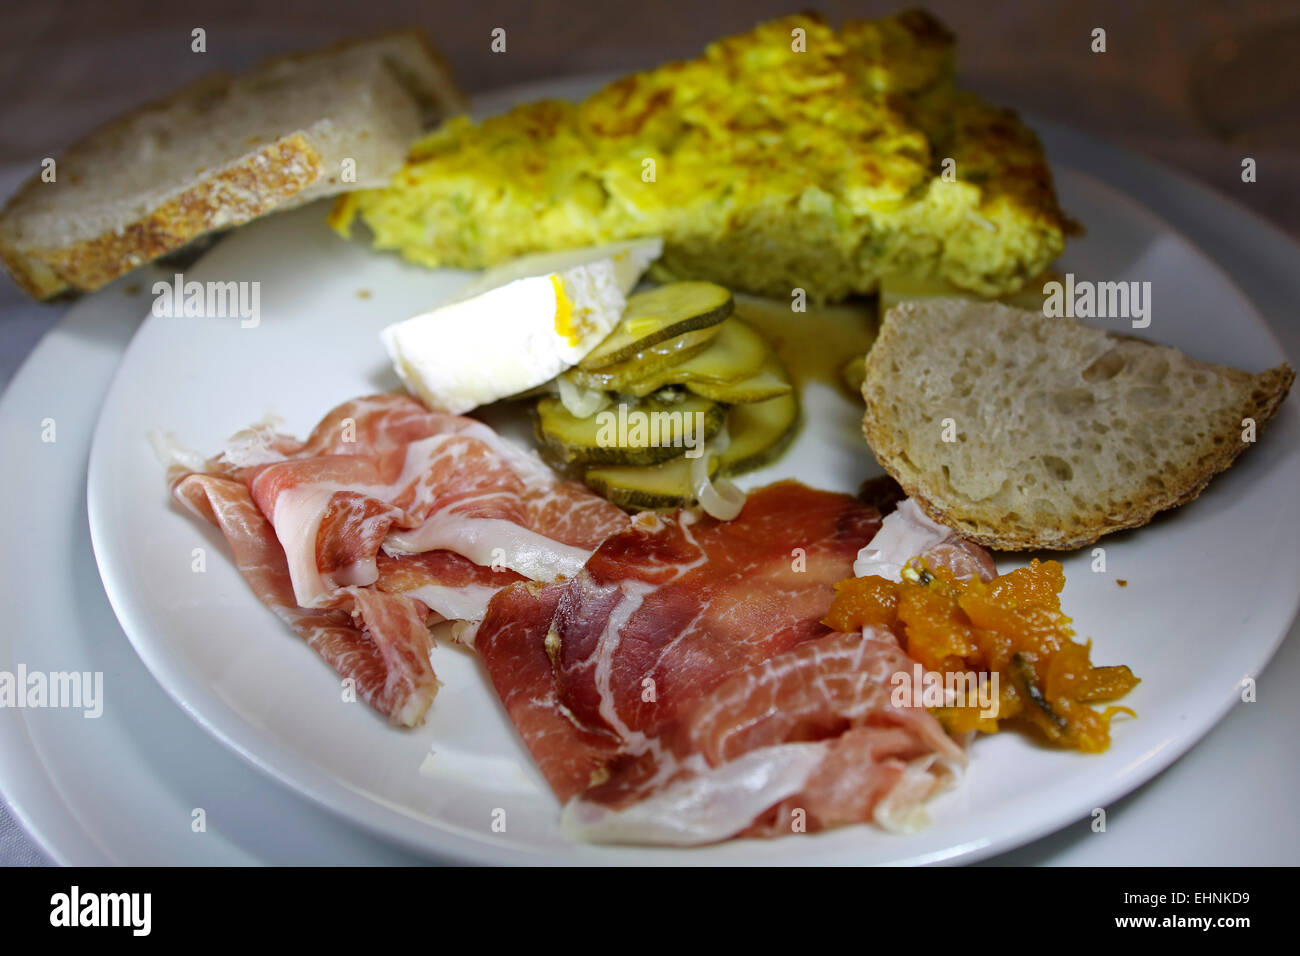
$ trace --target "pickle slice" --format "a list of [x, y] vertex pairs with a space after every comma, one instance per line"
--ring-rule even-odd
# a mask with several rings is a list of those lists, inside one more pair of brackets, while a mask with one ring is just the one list
[[727, 425], [730, 444], [717, 456], [723, 476], [732, 476], [764, 466], [779, 457], [787, 448], [797, 433], [799, 421], [799, 404], [795, 391], [760, 402], [737, 405], [730, 409]]
[[[709, 456], [709, 478], [735, 475], [761, 467], [776, 459], [788, 446], [798, 431], [799, 407], [795, 394], [791, 392], [762, 402], [732, 407], [729, 414], [728, 427], [732, 442], [721, 454]], [[696, 502], [690, 473], [692, 461], [683, 455], [650, 465], [617, 465], [592, 468], [586, 472], [586, 484], [610, 501], [626, 509], [660, 509], [690, 506]]]
[[705, 398], [729, 404], [744, 404], [760, 402], [790, 393], [792, 386], [778, 363], [773, 360], [768, 362], [755, 374], [735, 382], [723, 383], [704, 381], [687, 381], [684, 386], [690, 391]]
[[[681, 456], [658, 464], [638, 467], [612, 466], [590, 469], [585, 476], [587, 484], [614, 504], [629, 510], [646, 509], [665, 509], [689, 506], [695, 502], [691, 473], [692, 460]], [[709, 474], [711, 478], [717, 475], [720, 465], [715, 455], [709, 462]]]
[[[557, 396], [544, 397], [537, 404], [536, 433], [546, 457], [563, 470], [575, 464], [649, 465], [682, 455], [688, 439], [692, 444], [708, 440], [720, 429], [726, 418], [725, 407], [705, 398], [687, 394], [674, 401], [649, 399], [633, 403], [618, 403], [593, 416], [581, 418], [572, 415]], [[702, 424], [702, 434], [696, 427]]]
[[688, 332], [719, 325], [734, 310], [734, 301], [729, 290], [713, 283], [701, 281], [684, 281], [671, 283], [629, 297], [621, 321], [601, 343], [579, 362], [579, 368], [586, 370], [601, 369], [627, 360], [651, 346]]
[[855, 400], [861, 400], [865, 374], [866, 354], [854, 356], [845, 361], [839, 370], [839, 383], [848, 396]]
[[584, 387], [608, 390], [625, 390], [626, 386], [697, 355], [706, 350], [717, 333], [717, 328], [712, 327], [684, 333], [673, 338], [650, 346], [619, 363], [596, 370], [587, 370], [576, 366], [563, 374], [573, 382]]
[[625, 383], [620, 390], [638, 396], [650, 394], [669, 384], [697, 385], [719, 385], [735, 383], [760, 373], [771, 354], [766, 342], [759, 333], [738, 318], [732, 317], [723, 322], [713, 341], [696, 355], [659, 370], [649, 371], [641, 378]]

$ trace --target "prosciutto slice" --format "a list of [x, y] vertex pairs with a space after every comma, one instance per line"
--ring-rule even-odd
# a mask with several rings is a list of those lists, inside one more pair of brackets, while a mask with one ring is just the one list
[[917, 806], [951, 780], [964, 754], [924, 709], [893, 706], [890, 677], [912, 666], [890, 631], [840, 635], [821, 624], [838, 581], [851, 575], [854, 559], [880, 529], [879, 514], [852, 498], [784, 482], [751, 493], [737, 519], [724, 523], [688, 510], [669, 517], [640, 516], [633, 528], [607, 538], [577, 577], [556, 585], [516, 584], [494, 597], [474, 643], [508, 713], [554, 793], [566, 804], [563, 821], [570, 834], [587, 840], [691, 845], [747, 834], [772, 835], [867, 820], [903, 826]]
[[259, 598], [308, 642], [340, 674], [355, 681], [359, 695], [397, 724], [419, 724], [439, 686], [429, 663], [430, 625], [441, 620], [479, 622], [496, 592], [527, 577], [551, 582], [575, 574], [604, 537], [629, 526], [626, 514], [578, 484], [560, 481], [535, 454], [517, 447], [474, 419], [432, 412], [407, 396], [392, 394], [359, 398], [332, 409], [303, 442], [277, 432], [269, 421], [238, 432], [219, 456], [206, 462], [175, 454], [169, 474], [174, 496], [191, 511], [218, 526], [228, 540], [237, 565]]
[[414, 725], [421, 720], [439, 687], [428, 657], [432, 646], [429, 629], [430, 612], [425, 604], [404, 596], [363, 588], [344, 588], [334, 595], [328, 607], [301, 608], [294, 598], [287, 561], [272, 528], [253, 501], [246, 487], [230, 478], [193, 473], [180, 479], [174, 489], [175, 496], [193, 512], [219, 527], [229, 543], [238, 568], [258, 598], [342, 676], [353, 681], [358, 696], [399, 725]]
[[575, 483], [560, 482], [537, 456], [508, 443], [480, 421], [427, 410], [405, 395], [384, 395], [355, 400], [333, 409], [300, 447], [282, 436], [266, 436], [254, 443], [265, 451], [240, 473], [258, 506], [272, 524], [288, 558], [296, 599], [301, 606], [312, 606], [338, 587], [374, 584], [378, 577], [377, 557], [381, 548], [390, 555], [447, 550], [461, 555], [477, 565], [509, 569], [532, 579], [550, 580], [575, 574], [597, 544], [610, 533], [627, 525], [622, 511]]
[[821, 492], [790, 481], [750, 494], [740, 517], [727, 523], [684, 511], [674, 519], [653, 521], [608, 539], [578, 576], [565, 585], [552, 627], [558, 690], [562, 702], [579, 721], [623, 734], [655, 736], [687, 704], [736, 671], [767, 660], [828, 631], [820, 622], [833, 598], [833, 584], [850, 574], [853, 558], [880, 527], [878, 514], [847, 496]]
[[389, 556], [381, 551], [377, 557], [378, 576], [374, 587], [381, 591], [402, 595], [419, 600], [444, 620], [478, 622], [485, 616], [490, 601], [501, 589], [525, 578], [507, 569], [496, 570], [475, 564], [463, 556], [450, 551], [432, 551], [414, 555]]

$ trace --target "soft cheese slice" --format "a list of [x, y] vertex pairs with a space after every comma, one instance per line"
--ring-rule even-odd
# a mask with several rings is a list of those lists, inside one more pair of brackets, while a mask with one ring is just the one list
[[382, 337], [396, 369], [408, 389], [432, 409], [458, 414], [541, 385], [577, 363], [609, 334], [620, 321], [630, 292], [662, 246], [656, 239], [532, 257], [491, 270], [456, 300], [383, 330]]
[[612, 260], [618, 284], [623, 294], [629, 295], [651, 264], [662, 255], [663, 241], [659, 237], [618, 242], [596, 246], [527, 255], [488, 269], [461, 291], [457, 298], [471, 297], [521, 278], [544, 275], [607, 259]]

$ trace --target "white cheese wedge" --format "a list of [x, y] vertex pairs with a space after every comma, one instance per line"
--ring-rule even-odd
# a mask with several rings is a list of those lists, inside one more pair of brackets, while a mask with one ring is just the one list
[[627, 296], [663, 246], [657, 239], [528, 257], [489, 271], [456, 300], [382, 330], [381, 336], [396, 370], [408, 389], [432, 409], [458, 414], [539, 386], [576, 364], [607, 336], [622, 318]]
[[488, 269], [458, 293], [457, 299], [468, 298], [524, 277], [540, 276], [573, 268], [605, 259], [613, 260], [618, 285], [625, 296], [630, 294], [652, 263], [662, 255], [663, 239], [651, 238], [625, 241], [596, 246], [528, 255]]

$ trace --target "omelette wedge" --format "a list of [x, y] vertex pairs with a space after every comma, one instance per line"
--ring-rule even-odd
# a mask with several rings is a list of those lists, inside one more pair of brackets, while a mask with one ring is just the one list
[[760, 295], [788, 298], [798, 289], [821, 303], [874, 292], [884, 276], [939, 281], [988, 297], [1012, 294], [1046, 268], [1075, 228], [1059, 207], [1043, 152], [1035, 135], [1011, 114], [953, 86], [955, 38], [925, 11], [911, 11], [880, 20], [846, 22], [837, 30], [813, 14], [784, 17], [711, 44], [701, 57], [626, 76], [577, 104], [552, 100], [527, 104], [480, 123], [455, 117], [414, 145], [406, 165], [385, 188], [350, 193], [335, 206], [330, 221], [345, 236], [358, 216], [372, 231], [375, 245], [430, 267], [482, 268], [525, 254], [648, 236], [663, 236], [666, 250], [652, 273], [658, 280], [701, 279]]

